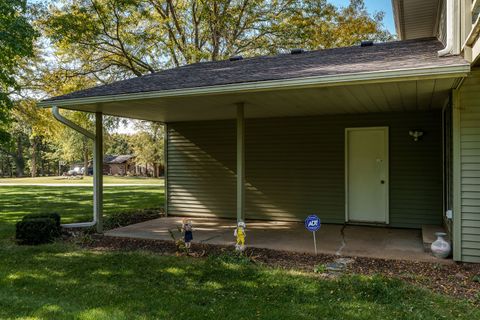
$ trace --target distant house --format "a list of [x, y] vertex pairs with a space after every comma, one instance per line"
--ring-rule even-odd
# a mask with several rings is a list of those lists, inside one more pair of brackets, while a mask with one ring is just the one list
[[123, 176], [129, 174], [135, 174], [137, 173], [135, 161], [135, 157], [132, 155], [104, 155], [104, 161], [103, 168], [104, 174], [113, 175], [119, 175]]

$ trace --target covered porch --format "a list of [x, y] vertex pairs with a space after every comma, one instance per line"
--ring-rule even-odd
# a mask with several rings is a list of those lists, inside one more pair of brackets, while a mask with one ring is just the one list
[[[430, 259], [423, 251], [420, 229], [425, 225], [450, 226], [444, 213], [451, 207], [449, 151], [451, 147], [450, 136], [451, 94], [468, 74], [469, 66], [459, 57], [438, 58], [437, 51], [442, 44], [429, 39], [376, 45], [370, 48], [356, 47], [306, 53], [197, 64], [87, 90], [42, 102], [43, 105], [96, 113], [99, 120], [103, 114], [162, 122], [166, 125], [165, 149], [166, 219], [114, 231], [118, 235], [129, 230], [138, 235], [147, 234], [152, 237], [164, 235], [179, 217], [188, 216], [198, 220], [197, 239], [209, 239], [227, 244], [234, 240], [230, 229], [239, 221], [247, 221], [248, 246], [275, 246], [279, 249], [308, 250], [311, 234], [304, 231], [301, 221], [310, 214], [317, 214], [324, 224], [319, 242], [323, 242], [325, 251], [336, 253], [347, 240], [340, 253], [354, 255], [409, 256]], [[364, 198], [362, 192], [355, 196], [350, 181], [350, 153], [380, 145], [380, 154], [370, 153], [368, 170], [356, 169], [361, 173], [369, 170], [371, 181], [363, 183], [362, 176], [357, 177], [356, 191], [378, 190]], [[348, 150], [348, 130], [373, 128], [378, 140], [371, 140], [367, 134], [357, 149]], [[98, 178], [96, 202], [96, 220], [101, 221], [101, 178]], [[351, 206], [354, 201], [364, 216], [356, 215]], [[101, 139], [96, 139], [97, 158], [101, 153]], [[97, 137], [101, 136], [101, 122], [97, 121]], [[275, 233], [269, 241], [269, 232]], [[217, 226], [210, 230], [209, 223]], [[416, 138], [414, 132], [423, 134]]]
[[[421, 231], [413, 229], [400, 229], [364, 226], [325, 224], [316, 234], [318, 253], [339, 256], [351, 256], [418, 261], [440, 261], [425, 251]], [[247, 242], [250, 247], [315, 254], [312, 234], [306, 230], [302, 223], [281, 221], [247, 220]], [[181, 239], [182, 235], [179, 230], [183, 217], [165, 217], [107, 231], [105, 235], [114, 237], [171, 241]], [[212, 218], [191, 218], [194, 229], [193, 251], [196, 244], [206, 244], [234, 247], [233, 231], [236, 225], [235, 220]]]

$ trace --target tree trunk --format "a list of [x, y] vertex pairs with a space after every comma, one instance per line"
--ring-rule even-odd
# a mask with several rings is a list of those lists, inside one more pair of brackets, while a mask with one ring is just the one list
[[24, 176], [25, 162], [23, 154], [23, 149], [22, 140], [20, 136], [17, 139], [17, 148], [16, 153], [14, 159], [16, 166], [16, 173], [17, 177], [22, 177]]
[[38, 141], [37, 137], [33, 137], [31, 140], [31, 150], [32, 148], [31, 155], [31, 160], [30, 164], [31, 168], [30, 169], [31, 173], [31, 177], [36, 177], [37, 175], [37, 160], [38, 152], [37, 154], [38, 145]]

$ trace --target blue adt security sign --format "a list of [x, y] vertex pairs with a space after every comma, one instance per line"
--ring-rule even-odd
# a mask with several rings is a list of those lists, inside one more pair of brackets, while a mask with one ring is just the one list
[[319, 218], [315, 215], [309, 215], [305, 220], [305, 226], [307, 229], [308, 230], [312, 232], [318, 231], [320, 229], [321, 223], [320, 218]]

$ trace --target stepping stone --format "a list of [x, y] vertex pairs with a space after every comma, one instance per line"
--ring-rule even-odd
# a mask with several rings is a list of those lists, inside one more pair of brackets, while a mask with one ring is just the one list
[[326, 264], [326, 267], [327, 271], [336, 272], [342, 272], [346, 269], [347, 265], [353, 262], [355, 260], [348, 258], [338, 258], [340, 259], [336, 259], [334, 262]]

